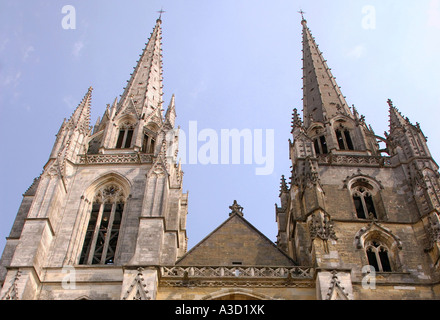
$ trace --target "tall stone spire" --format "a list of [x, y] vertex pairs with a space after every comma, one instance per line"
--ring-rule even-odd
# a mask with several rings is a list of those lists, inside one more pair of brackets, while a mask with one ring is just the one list
[[125, 88], [118, 105], [116, 115], [126, 110], [131, 113], [136, 113], [137, 118], [145, 114], [150, 114], [155, 111], [160, 114], [162, 103], [163, 88], [162, 79], [162, 61], [161, 36], [162, 32], [161, 27], [162, 20], [160, 18], [156, 20], [156, 24], [135, 68]]
[[305, 128], [308, 128], [313, 121], [324, 122], [338, 114], [342, 114], [354, 118], [343, 95], [323, 56], [316, 43], [307, 25], [307, 21], [302, 17], [301, 23], [303, 27], [303, 95], [303, 115]]

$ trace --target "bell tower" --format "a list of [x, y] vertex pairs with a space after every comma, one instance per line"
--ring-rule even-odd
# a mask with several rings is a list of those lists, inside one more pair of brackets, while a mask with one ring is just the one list
[[173, 265], [187, 250], [186, 222], [187, 208], [187, 194], [182, 192], [183, 173], [180, 164], [177, 160], [179, 132], [175, 127], [176, 111], [174, 94], [164, 115], [163, 112], [163, 90], [161, 42], [161, 19], [159, 18], [120, 98], [107, 107], [94, 126], [90, 125], [92, 88], [89, 89], [69, 120], [64, 120], [59, 130], [51, 153], [42, 173], [25, 194], [1, 260], [0, 279], [3, 286], [0, 295], [0, 299], [155, 299], [157, 292], [159, 265]]
[[366, 125], [363, 117], [359, 115], [355, 107], [351, 108], [348, 105], [331, 71], [307, 25], [307, 21], [303, 18], [301, 22], [303, 29], [303, 50], [303, 108], [304, 128], [309, 136], [313, 141], [315, 154], [357, 154], [378, 155], [378, 148], [374, 132]]
[[[301, 23], [303, 38], [302, 44], [303, 60], [303, 102], [302, 119], [297, 109], [292, 110], [292, 139], [289, 143], [289, 153], [292, 164], [289, 184], [283, 176], [281, 180], [280, 196], [281, 206], [275, 206], [278, 228], [277, 245], [300, 265], [313, 265], [317, 271], [316, 295], [318, 299], [376, 299], [381, 295], [388, 298], [393, 289], [391, 278], [404, 287], [411, 283], [415, 290], [422, 290], [427, 278], [433, 283], [437, 276], [439, 249], [439, 180], [438, 167], [429, 152], [426, 139], [418, 124], [412, 125], [408, 119], [403, 117], [389, 99], [390, 115], [390, 132], [383, 137], [378, 137], [353, 105], [349, 107], [303, 16]], [[366, 273], [371, 271], [385, 275], [374, 292], [374, 296], [361, 285]], [[379, 141], [387, 144], [385, 149], [379, 149]]]

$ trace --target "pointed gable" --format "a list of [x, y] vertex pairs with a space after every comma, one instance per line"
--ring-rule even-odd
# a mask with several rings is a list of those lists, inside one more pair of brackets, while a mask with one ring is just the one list
[[236, 263], [248, 266], [291, 266], [296, 264], [290, 258], [279, 249], [265, 236], [253, 226], [242, 216], [234, 212], [227, 220], [200, 242], [176, 263], [178, 265], [228, 266]]

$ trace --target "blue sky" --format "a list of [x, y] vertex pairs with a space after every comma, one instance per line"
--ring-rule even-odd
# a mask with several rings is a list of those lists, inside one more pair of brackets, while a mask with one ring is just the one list
[[[0, 247], [2, 251], [25, 190], [42, 171], [63, 119], [69, 117], [91, 85], [94, 89], [92, 99], [92, 123], [104, 112], [106, 105], [120, 95], [153, 28], [161, 6], [167, 12], [163, 14], [163, 33], [164, 99], [167, 106], [172, 94], [176, 94], [177, 123], [187, 133], [190, 121], [197, 121], [198, 129], [212, 129], [219, 133], [223, 129], [273, 130], [275, 141], [274, 171], [268, 175], [255, 175], [256, 164], [216, 165], [184, 164], [184, 189], [189, 191], [189, 212], [187, 225], [190, 249], [228, 217], [229, 207], [235, 199], [244, 209], [244, 217], [275, 242], [277, 232], [274, 204], [278, 202], [280, 175], [289, 175], [288, 143], [292, 108], [302, 109], [301, 30], [300, 17], [297, 11], [301, 8], [305, 11], [308, 24], [349, 104], [354, 104], [379, 136], [388, 128], [388, 97], [413, 123], [420, 122], [434, 159], [440, 160], [438, 121], [440, 117], [440, 63], [440, 0], [410, 1], [373, 0], [295, 1], [228, 0], [216, 1], [189, 0], [113, 1], [4, 1], [0, 3], [0, 135], [2, 143], [2, 155], [0, 162], [0, 199], [3, 207], [0, 213]], [[60, 22], [65, 15], [61, 12], [63, 5], [73, 5], [76, 10], [76, 30], [64, 30]], [[375, 12], [374, 28], [365, 28], [366, 11], [373, 8]]]

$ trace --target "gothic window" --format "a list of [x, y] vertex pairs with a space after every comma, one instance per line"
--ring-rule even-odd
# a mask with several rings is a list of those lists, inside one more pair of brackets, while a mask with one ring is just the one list
[[128, 123], [125, 123], [120, 126], [119, 133], [116, 145], [116, 148], [130, 148], [132, 140], [133, 134], [134, 129], [132, 124]]
[[116, 184], [109, 184], [97, 191], [94, 198], [87, 228], [80, 257], [79, 264], [113, 264], [118, 241], [120, 228], [125, 200], [123, 192]]
[[388, 248], [384, 245], [377, 241], [373, 240], [366, 244], [366, 253], [369, 264], [374, 267], [376, 271], [381, 272], [392, 272], [388, 251], [389, 253]]
[[143, 138], [142, 147], [142, 152], [146, 153], [153, 154], [156, 144], [156, 140], [158, 128], [156, 124], [149, 123], [148, 125], [144, 127], [143, 134], [144, 134]]
[[375, 208], [371, 192], [368, 188], [361, 186], [357, 186], [353, 191], [353, 199], [356, 210], [357, 217], [361, 219], [373, 219], [371, 218], [377, 219], [376, 209]]
[[142, 147], [142, 152], [149, 153], [154, 153], [155, 143], [155, 138], [150, 135], [146, 133], [144, 133], [144, 135]]
[[325, 136], [321, 136], [319, 137], [314, 139], [314, 145], [315, 151], [317, 155], [322, 154], [327, 154], [328, 152], [327, 144], [326, 141]]
[[339, 147], [340, 150], [354, 150], [354, 147], [351, 138], [349, 130], [346, 129], [342, 131], [340, 129], [336, 129], [336, 131], [335, 131]]

